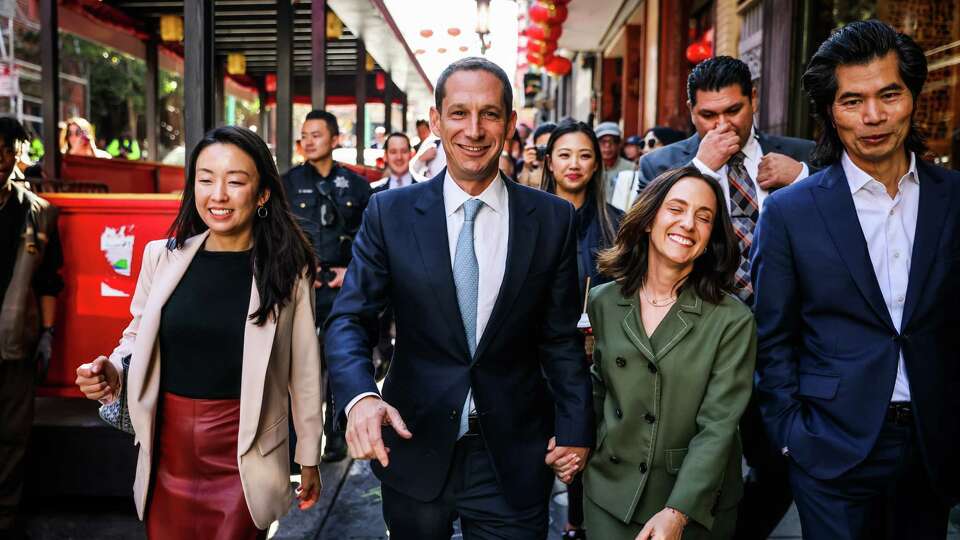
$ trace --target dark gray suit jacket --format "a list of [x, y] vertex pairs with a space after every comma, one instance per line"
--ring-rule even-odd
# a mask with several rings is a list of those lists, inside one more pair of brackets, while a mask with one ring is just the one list
[[[699, 137], [696, 133], [687, 139], [668, 145], [643, 156], [640, 161], [640, 173], [639, 190], [641, 190], [651, 181], [666, 170], [691, 164], [693, 159], [696, 155], [700, 142]], [[761, 149], [764, 154], [772, 152], [780, 153], [807, 164], [811, 174], [815, 172], [809, 162], [816, 143], [812, 141], [797, 138], [768, 135], [756, 130], [756, 132]]]

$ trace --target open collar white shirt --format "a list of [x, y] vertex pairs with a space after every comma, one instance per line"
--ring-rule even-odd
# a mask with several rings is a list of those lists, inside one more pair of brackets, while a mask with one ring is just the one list
[[410, 185], [414, 182], [413, 178], [408, 169], [402, 176], [396, 176], [390, 173], [388, 180], [388, 189], [393, 189]]
[[[920, 184], [917, 172], [915, 155], [911, 153], [909, 170], [899, 179], [897, 194], [891, 198], [883, 184], [858, 167], [844, 151], [842, 158], [842, 167], [851, 191], [855, 208], [867, 246], [873, 269], [885, 303], [893, 323], [899, 333], [902, 329], [902, 320], [908, 284], [919, 206]], [[899, 357], [896, 381], [891, 401], [895, 402], [910, 401], [910, 389], [902, 351]]]

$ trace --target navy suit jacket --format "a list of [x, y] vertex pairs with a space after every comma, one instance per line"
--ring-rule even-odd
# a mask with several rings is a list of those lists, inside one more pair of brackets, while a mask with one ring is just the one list
[[756, 295], [754, 308], [758, 325], [758, 398], [768, 432], [778, 449], [788, 447], [791, 458], [809, 475], [822, 479], [835, 478], [862, 462], [876, 443], [895, 384], [899, 353], [903, 352], [923, 460], [935, 484], [947, 498], [957, 496], [960, 479], [957, 455], [960, 451], [960, 374], [957, 309], [960, 294], [960, 174], [917, 160], [920, 201], [901, 331], [895, 329], [882, 296], [842, 166], [837, 163], [767, 198], [755, 233], [752, 254], [752, 277]]
[[498, 297], [474, 357], [470, 357], [452, 273], [443, 196], [444, 171], [430, 181], [378, 193], [367, 207], [361, 228], [354, 242], [354, 256], [327, 323], [325, 350], [332, 387], [338, 409], [363, 392], [376, 392], [370, 348], [376, 341], [376, 318], [388, 301], [396, 313], [396, 344], [391, 366], [383, 385], [383, 399], [398, 409], [414, 438], [401, 440], [390, 427], [383, 430], [385, 444], [392, 449], [387, 469], [374, 462], [373, 471], [386, 485], [420, 501], [430, 501], [439, 495], [449, 472], [467, 388], [472, 388], [483, 435], [507, 501], [521, 507], [543, 502], [549, 495], [554, 475], [544, 463], [548, 439], [556, 434], [558, 445], [592, 447], [594, 439], [591, 387], [581, 335], [575, 327], [580, 315], [573, 206], [559, 198], [506, 180], [510, 211], [506, 270]]
[[[691, 164], [699, 148], [700, 140], [698, 134], [694, 133], [691, 137], [666, 146], [644, 155], [640, 160], [640, 167], [641, 177], [639, 181], [640, 191], [651, 181], [659, 175], [667, 170], [684, 166]], [[796, 138], [769, 135], [756, 131], [757, 137], [763, 153], [777, 152], [789, 156], [798, 161], [806, 162], [810, 168], [810, 157], [815, 145], [812, 141]]]

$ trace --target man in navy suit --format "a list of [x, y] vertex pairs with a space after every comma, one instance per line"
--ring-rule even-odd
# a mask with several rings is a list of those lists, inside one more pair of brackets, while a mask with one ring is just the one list
[[960, 291], [960, 175], [922, 161], [923, 141], [912, 122], [916, 103], [928, 72], [924, 53], [911, 38], [878, 21], [857, 21], [844, 27], [825, 41], [811, 60], [801, 82], [814, 104], [821, 131], [815, 158], [827, 168], [769, 197], [755, 234], [752, 268], [759, 339], [759, 400], [769, 435], [790, 463], [790, 477], [805, 539], [874, 539], [875, 538], [944, 539], [949, 506], [960, 492], [960, 421], [960, 374], [957, 307]]
[[[335, 398], [346, 416], [348, 449], [355, 459], [376, 459], [372, 467], [382, 483], [384, 517], [393, 539], [449, 539], [458, 516], [466, 539], [543, 539], [547, 533], [549, 495], [555, 474], [566, 479], [583, 467], [594, 438], [591, 388], [578, 321], [576, 244], [573, 207], [559, 198], [503, 179], [498, 170], [500, 152], [515, 128], [510, 82], [499, 66], [478, 57], [452, 63], [439, 77], [430, 126], [441, 139], [449, 167], [430, 181], [380, 193], [371, 199], [354, 246], [354, 257], [328, 322], [326, 348]], [[397, 333], [394, 356], [380, 395], [374, 382], [370, 354], [377, 316], [388, 301], [395, 308]]]

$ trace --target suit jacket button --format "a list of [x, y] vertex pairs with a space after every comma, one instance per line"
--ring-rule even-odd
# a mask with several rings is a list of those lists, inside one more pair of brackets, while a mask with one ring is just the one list
[[457, 414], [457, 410], [452, 410], [449, 416], [450, 419], [453, 420], [457, 419], [458, 415]]
[[622, 413], [621, 409], [617, 408], [615, 411], [615, 413], [618, 418], [622, 418]]
[[653, 362], [648, 362], [648, 369], [651, 373], [655, 374], [659, 371], [658, 370], [656, 366]]
[[623, 357], [617, 357], [616, 361], [616, 365], [621, 368], [625, 367], [626, 361]]
[[611, 455], [609, 458], [610, 462], [614, 464], [618, 464], [620, 461], [618, 457], [614, 455]]
[[652, 424], [655, 422], [656, 418], [653, 414], [647, 413], [644, 417], [644, 418], [648, 423]]
[[646, 473], [648, 468], [646, 463], [645, 462], [641, 462], [639, 466], [639, 469], [641, 473]]

